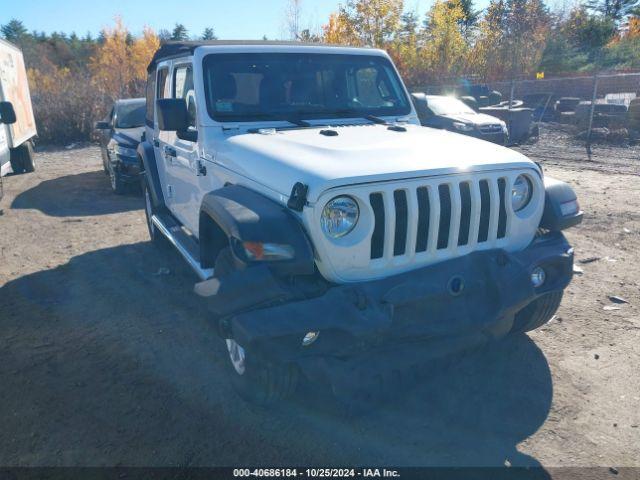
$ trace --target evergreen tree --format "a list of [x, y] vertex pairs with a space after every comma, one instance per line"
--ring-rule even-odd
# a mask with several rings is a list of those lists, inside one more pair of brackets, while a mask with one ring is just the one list
[[206, 41], [213, 40], [217, 40], [217, 36], [216, 36], [213, 28], [207, 27], [209, 28], [205, 28], [201, 37], [201, 39]]
[[17, 43], [21, 41], [28, 33], [28, 32], [23, 23], [23, 22], [16, 19], [12, 19], [6, 24], [0, 26], [0, 31], [3, 37], [10, 42]]
[[480, 11], [474, 9], [473, 4], [473, 0], [459, 0], [459, 4], [462, 10], [463, 14], [463, 19], [459, 22], [462, 31], [464, 35], [468, 35], [476, 26], [478, 22], [480, 15]]
[[606, 18], [616, 22], [618, 22], [637, 11], [640, 10], [640, 0], [589, 0], [586, 4], [589, 9], [602, 15]]
[[188, 32], [185, 26], [182, 24], [176, 23], [171, 35], [171, 40], [176, 41], [184, 41], [189, 39]]

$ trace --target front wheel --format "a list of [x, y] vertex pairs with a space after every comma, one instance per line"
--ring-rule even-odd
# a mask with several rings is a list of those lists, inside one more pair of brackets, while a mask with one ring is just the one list
[[538, 298], [519, 311], [515, 316], [514, 323], [510, 333], [522, 333], [534, 330], [544, 325], [551, 319], [558, 309], [560, 305], [563, 295], [563, 291], [548, 293]]
[[[298, 383], [298, 369], [292, 364], [273, 361], [268, 358], [264, 358], [255, 351], [240, 344], [229, 335], [224, 335], [228, 354], [227, 369], [233, 386], [240, 396], [246, 401], [263, 406], [274, 405], [286, 399], [295, 393]], [[214, 275], [220, 279], [231, 274], [241, 268], [235, 261], [229, 246], [221, 250], [215, 262]], [[228, 330], [221, 327], [221, 331]]]
[[113, 192], [119, 195], [124, 195], [127, 191], [127, 185], [122, 179], [119, 173], [112, 167], [108, 169], [108, 173], [110, 178], [110, 184]]
[[17, 174], [35, 172], [35, 162], [33, 149], [33, 145], [31, 141], [27, 141], [22, 145], [10, 151], [10, 161], [13, 172]]
[[107, 166], [109, 160], [108, 155], [106, 148], [105, 148], [101, 146], [100, 148], [101, 152], [103, 167], [103, 168], [105, 175], [109, 176], [109, 170]]
[[225, 340], [229, 359], [227, 363], [232, 384], [240, 396], [248, 402], [264, 406], [274, 405], [288, 398], [296, 391], [298, 383], [298, 372], [294, 365], [288, 364], [278, 364], [270, 362], [266, 359], [261, 359], [256, 353], [244, 348], [233, 339], [229, 338]]

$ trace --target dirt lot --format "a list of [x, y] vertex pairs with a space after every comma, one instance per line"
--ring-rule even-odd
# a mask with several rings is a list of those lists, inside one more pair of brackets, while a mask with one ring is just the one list
[[[544, 328], [477, 352], [453, 367], [433, 373], [412, 388], [360, 418], [346, 420], [304, 394], [275, 412], [250, 407], [235, 396], [224, 371], [225, 351], [213, 331], [209, 316], [191, 290], [196, 279], [173, 251], [157, 252], [148, 241], [140, 197], [133, 195], [118, 197], [110, 193], [96, 146], [40, 152], [36, 174], [6, 177], [0, 229], [0, 465], [147, 465], [151, 466], [232, 465], [447, 465], [640, 466], [640, 253], [640, 150], [597, 146], [591, 159], [564, 137], [544, 130], [541, 143], [523, 149], [544, 164], [547, 174], [573, 183], [586, 213], [584, 224], [568, 233], [580, 260], [597, 257], [596, 261], [579, 265], [585, 272], [571, 284], [557, 318]], [[604, 310], [610, 294], [629, 300], [617, 310]]]

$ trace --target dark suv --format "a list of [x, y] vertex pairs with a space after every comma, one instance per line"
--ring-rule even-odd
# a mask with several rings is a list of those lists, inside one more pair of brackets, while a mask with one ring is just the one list
[[421, 124], [428, 127], [443, 129], [485, 140], [502, 145], [506, 145], [508, 138], [508, 131], [505, 122], [493, 116], [477, 112], [460, 100], [454, 97], [434, 95], [426, 95], [422, 93], [414, 93], [412, 96]]
[[116, 101], [109, 115], [105, 120], [96, 122], [95, 127], [99, 132], [104, 171], [110, 178], [111, 187], [115, 193], [120, 194], [125, 193], [131, 184], [139, 185], [140, 165], [136, 151], [144, 132], [145, 110], [146, 103], [145, 98], [136, 98]]

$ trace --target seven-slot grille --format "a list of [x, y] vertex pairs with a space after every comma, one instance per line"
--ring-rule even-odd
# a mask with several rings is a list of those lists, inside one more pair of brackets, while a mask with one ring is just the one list
[[505, 238], [507, 234], [508, 219], [507, 206], [507, 177], [481, 179], [446, 181], [436, 184], [370, 193], [369, 199], [374, 215], [374, 229], [371, 238], [371, 260], [404, 256], [411, 256], [423, 253], [434, 254], [442, 250], [471, 247]]

